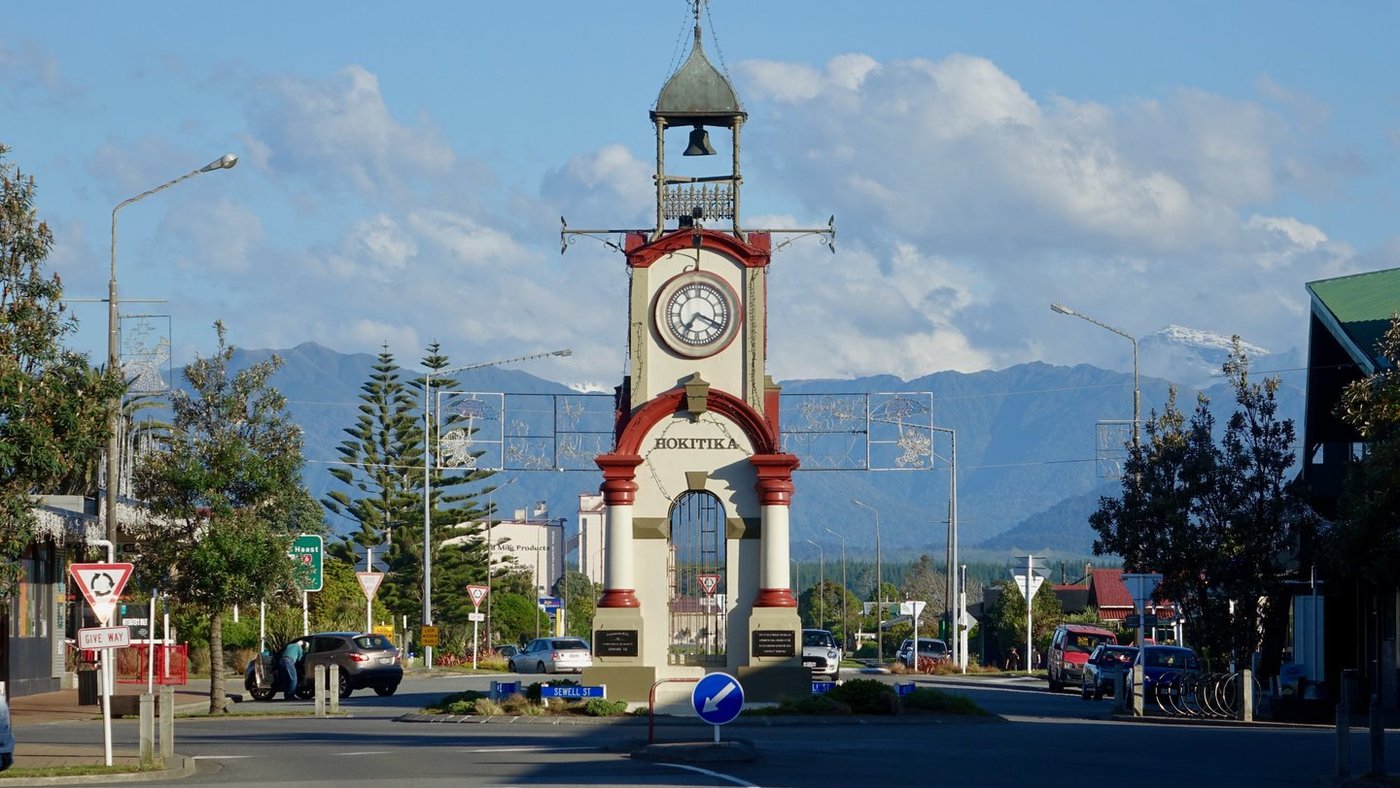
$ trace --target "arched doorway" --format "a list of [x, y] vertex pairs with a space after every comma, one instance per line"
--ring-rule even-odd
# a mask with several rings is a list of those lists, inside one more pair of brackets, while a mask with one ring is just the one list
[[673, 504], [669, 514], [668, 576], [670, 591], [669, 603], [670, 619], [669, 660], [671, 664], [703, 665], [725, 663], [726, 637], [726, 621], [725, 514], [723, 504], [717, 496], [704, 490], [683, 493]]

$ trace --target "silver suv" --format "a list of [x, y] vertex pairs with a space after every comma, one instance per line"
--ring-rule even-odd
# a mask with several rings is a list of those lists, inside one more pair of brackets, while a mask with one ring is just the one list
[[[940, 663], [949, 661], [951, 656], [947, 644], [941, 639], [919, 637], [917, 645], [917, 660], [923, 663], [936, 665]], [[918, 669], [916, 662], [914, 639], [908, 638], [903, 641], [896, 655], [896, 660], [906, 668], [912, 670]]]
[[813, 679], [835, 681], [839, 679], [840, 665], [843, 655], [842, 650], [835, 640], [831, 632], [823, 629], [804, 629], [802, 635], [802, 664], [811, 670]]

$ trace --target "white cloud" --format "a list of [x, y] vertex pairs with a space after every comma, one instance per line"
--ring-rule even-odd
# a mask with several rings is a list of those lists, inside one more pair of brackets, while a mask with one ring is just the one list
[[[573, 227], [585, 228], [610, 227], [633, 221], [640, 221], [654, 211], [655, 192], [652, 183], [656, 165], [636, 158], [624, 145], [612, 144], [586, 154], [574, 156], [562, 167], [549, 171], [543, 179], [541, 189], [543, 200], [557, 207]], [[646, 224], [654, 223], [654, 219], [648, 218]]]
[[433, 125], [407, 126], [394, 118], [384, 100], [377, 75], [353, 64], [341, 70], [333, 79], [321, 82], [286, 77], [267, 79], [256, 92], [250, 119], [255, 138], [267, 148], [266, 165], [277, 171], [298, 173], [331, 184], [347, 181], [364, 194], [373, 194], [384, 188], [398, 193], [408, 188], [413, 178], [441, 178], [457, 161], [454, 153]]

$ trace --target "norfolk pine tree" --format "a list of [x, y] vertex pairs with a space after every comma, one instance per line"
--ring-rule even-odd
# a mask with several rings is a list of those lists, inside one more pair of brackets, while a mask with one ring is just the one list
[[371, 371], [369, 380], [363, 384], [358, 416], [354, 424], [343, 429], [348, 437], [336, 448], [342, 464], [329, 470], [332, 477], [351, 490], [331, 490], [321, 502], [335, 516], [355, 522], [357, 529], [330, 550], [335, 557], [359, 569], [352, 545], [370, 546], [388, 542], [388, 549], [376, 551], [389, 570], [375, 596], [382, 606], [396, 617], [421, 610], [421, 535], [412, 536], [421, 529], [422, 510], [421, 481], [423, 462], [420, 425], [417, 420], [413, 395], [400, 378], [400, 372], [391, 353], [383, 349]]
[[290, 564], [286, 554], [293, 534], [306, 530], [320, 531], [320, 508], [305, 490], [300, 475], [303, 462], [301, 430], [290, 419], [284, 398], [268, 381], [282, 363], [276, 356], [234, 374], [230, 368], [235, 348], [227, 343], [225, 326], [214, 323], [219, 345], [213, 357], [197, 359], [183, 371], [191, 391], [172, 391], [173, 429], [167, 449], [142, 456], [135, 472], [135, 493], [146, 502], [148, 515], [138, 529], [143, 559], [137, 569], [144, 584], [166, 590], [172, 598], [209, 616], [210, 712], [222, 712], [225, 705], [222, 615], [231, 605], [253, 603], [290, 584]]
[[49, 227], [37, 219], [35, 182], [2, 159], [9, 149], [0, 144], [0, 600], [11, 596], [20, 573], [19, 557], [36, 536], [32, 496], [52, 492], [67, 474], [95, 458], [106, 439], [110, 404], [120, 395], [122, 385], [114, 370], [93, 375], [85, 356], [65, 349], [61, 343], [77, 324], [61, 303], [62, 287], [57, 275], [45, 275], [42, 266], [53, 244]]

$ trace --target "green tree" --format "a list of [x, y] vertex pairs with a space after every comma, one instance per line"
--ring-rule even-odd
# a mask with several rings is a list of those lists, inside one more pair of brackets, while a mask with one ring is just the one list
[[[1019, 653], [1024, 651], [1026, 643], [1026, 602], [1016, 583], [1011, 580], [1000, 581], [1001, 591], [979, 624], [988, 638], [988, 643], [1003, 660], [1011, 648], [1015, 647]], [[1043, 655], [1054, 630], [1062, 621], [1064, 616], [1060, 602], [1049, 582], [1043, 582], [1034, 597], [1032, 612], [1032, 645]], [[1024, 668], [1028, 655], [1021, 653], [1021, 663]]]
[[376, 600], [396, 616], [421, 612], [421, 540], [409, 537], [416, 530], [421, 531], [422, 511], [421, 481], [423, 465], [422, 429], [414, 413], [415, 405], [411, 390], [402, 382], [392, 354], [382, 349], [362, 390], [359, 414], [354, 424], [343, 429], [348, 437], [336, 448], [342, 464], [330, 469], [331, 476], [347, 488], [329, 491], [321, 502], [331, 514], [356, 524], [355, 531], [330, 548], [332, 555], [353, 565], [358, 559], [351, 545], [368, 547], [388, 543], [375, 554], [389, 570], [380, 587]]
[[211, 663], [210, 711], [221, 712], [225, 706], [222, 619], [230, 605], [255, 603], [290, 583], [290, 564], [285, 555], [293, 533], [320, 528], [317, 505], [301, 484], [300, 471], [303, 464], [301, 432], [287, 414], [285, 398], [267, 382], [282, 362], [277, 356], [235, 373], [230, 368], [235, 348], [228, 344], [224, 324], [214, 323], [219, 345], [213, 357], [196, 359], [183, 372], [191, 390], [172, 391], [173, 433], [168, 449], [142, 456], [135, 473], [135, 491], [147, 504], [147, 515], [136, 530], [144, 559], [137, 568], [142, 580], [208, 616]]
[[601, 590], [589, 578], [586, 574], [573, 570], [566, 569], [564, 575], [551, 590], [551, 594], [565, 601], [565, 634], [586, 638], [591, 638], [592, 624], [596, 610], [596, 600]]
[[52, 245], [52, 233], [35, 211], [36, 182], [3, 159], [9, 149], [0, 144], [0, 600], [11, 596], [21, 573], [20, 555], [34, 539], [36, 529], [31, 496], [55, 491], [68, 470], [97, 456], [107, 434], [108, 404], [121, 394], [122, 384], [112, 369], [101, 375], [92, 374], [87, 357], [62, 347], [63, 339], [77, 327], [61, 301], [63, 292], [59, 277], [44, 273], [43, 266]]
[[1175, 601], [1186, 616], [1203, 655], [1242, 664], [1253, 651], [1261, 650], [1261, 675], [1276, 674], [1286, 622], [1285, 589], [1289, 557], [1296, 551], [1301, 530], [1308, 527], [1313, 517], [1287, 475], [1292, 464], [1295, 433], [1291, 420], [1277, 419], [1277, 377], [1256, 384], [1248, 378], [1248, 361], [1237, 339], [1223, 370], [1232, 387], [1236, 406], [1217, 444], [1208, 400], [1201, 396], [1189, 421], [1176, 409], [1174, 391], [1162, 416], [1147, 421], [1147, 441], [1129, 451], [1119, 499], [1104, 498], [1090, 521], [1098, 534], [1094, 553], [1121, 555], [1128, 571], [1158, 571], [1164, 576], [1157, 596]]
[[1330, 574], [1359, 584], [1373, 592], [1395, 585], [1395, 567], [1400, 566], [1400, 315], [1396, 315], [1376, 346], [1376, 354], [1382, 361], [1376, 373], [1349, 384], [1335, 410], [1338, 417], [1353, 427], [1367, 443], [1365, 454], [1348, 465], [1336, 521], [1325, 532]]
[[535, 637], [536, 632], [545, 633], [549, 631], [549, 623], [546, 616], [539, 608], [535, 596], [506, 591], [495, 595], [492, 626], [502, 643], [518, 643]]

